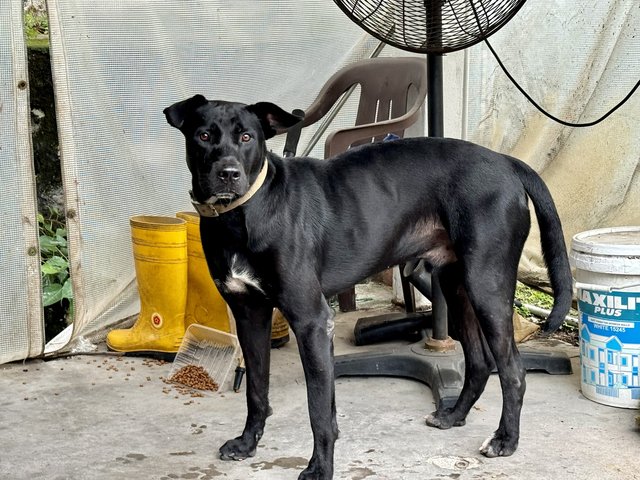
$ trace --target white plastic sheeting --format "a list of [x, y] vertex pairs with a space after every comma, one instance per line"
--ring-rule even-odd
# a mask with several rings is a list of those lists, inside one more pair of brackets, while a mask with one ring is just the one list
[[[117, 321], [135, 314], [139, 309], [127, 219], [136, 213], [168, 215], [191, 208], [188, 193], [190, 183], [184, 160], [184, 142], [181, 134], [166, 123], [162, 109], [199, 92], [210, 98], [250, 102], [268, 100], [290, 110], [308, 106], [327, 78], [343, 65], [369, 55], [378, 44], [349, 21], [333, 3], [324, 1], [201, 1], [179, 2], [129, 0], [110, 1], [65, 0], [49, 2], [52, 59], [61, 148], [75, 304], [74, 338], [92, 335]], [[282, 139], [274, 140], [273, 150], [282, 153]], [[301, 145], [313, 133], [311, 129], [302, 136]]]
[[[325, 0], [199, 1], [168, 2], [164, 0], [49, 0], [51, 47], [61, 146], [76, 313], [71, 340], [98, 335], [115, 322], [135, 315], [139, 308], [129, 236], [128, 217], [138, 213], [171, 215], [189, 207], [187, 191], [189, 187], [181, 134], [166, 124], [161, 109], [198, 92], [212, 98], [249, 102], [269, 100], [289, 110], [308, 106], [326, 79], [345, 64], [369, 55], [378, 43], [349, 21], [333, 3]], [[576, 232], [596, 227], [640, 223], [637, 168], [640, 149], [638, 95], [603, 124], [583, 130], [559, 126], [535, 111], [499, 70], [485, 46], [478, 45], [465, 52], [445, 56], [445, 126], [447, 135], [463, 137], [524, 159], [542, 173], [558, 203], [568, 239]], [[633, 86], [640, 70], [638, 35], [640, 5], [637, 0], [540, 0], [529, 2], [491, 41], [517, 79], [549, 110], [568, 120], [586, 121], [604, 112]], [[535, 225], [523, 259], [523, 275], [538, 282], [544, 280]], [[346, 122], [354, 107], [350, 101], [337, 122]], [[301, 150], [314, 132], [309, 128], [301, 137]], [[283, 139], [275, 138], [271, 147], [280, 154]], [[383, 55], [406, 54], [385, 48]], [[21, 211], [16, 203], [10, 214]], [[25, 198], [22, 191], [10, 197]], [[321, 156], [321, 145], [312, 152]]]
[[[568, 249], [572, 235], [593, 228], [640, 224], [640, 92], [636, 92], [625, 105], [600, 124], [586, 128], [565, 127], [546, 118], [531, 105], [504, 75], [486, 46], [479, 45], [469, 50], [468, 127], [470, 140], [520, 158], [539, 171], [552, 192], [562, 220]], [[489, 40], [513, 75], [530, 95], [549, 111], [565, 121], [584, 123], [597, 119], [622, 99], [640, 78], [640, 2], [636, 0], [540, 0], [527, 2], [510, 23]], [[547, 281], [539, 246], [539, 231], [534, 221], [521, 263], [520, 278], [538, 284]]]
[[29, 123], [27, 58], [22, 25], [22, 0], [0, 0], [0, 94], [0, 307], [0, 364], [41, 354], [44, 346], [44, 336], [41, 305], [37, 218], [36, 214], [34, 178]]

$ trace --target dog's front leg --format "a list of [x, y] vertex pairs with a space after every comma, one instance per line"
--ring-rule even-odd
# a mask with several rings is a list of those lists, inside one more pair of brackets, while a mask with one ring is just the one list
[[252, 299], [241, 299], [237, 301], [227, 299], [235, 317], [238, 336], [243, 353], [246, 369], [247, 418], [242, 435], [226, 442], [220, 449], [221, 460], [242, 460], [255, 455], [257, 444], [262, 435], [267, 417], [270, 413], [268, 398], [270, 355], [270, 344], [271, 322], [273, 307], [263, 301], [258, 302]]
[[307, 385], [307, 396], [310, 419], [314, 440], [313, 454], [306, 469], [299, 476], [299, 480], [330, 480], [333, 476], [333, 463], [334, 445], [338, 435], [335, 404], [335, 393], [332, 327], [328, 329], [328, 324], [333, 325], [333, 312], [322, 295], [318, 293], [297, 302], [293, 299], [289, 298], [285, 305], [281, 306], [296, 336]]

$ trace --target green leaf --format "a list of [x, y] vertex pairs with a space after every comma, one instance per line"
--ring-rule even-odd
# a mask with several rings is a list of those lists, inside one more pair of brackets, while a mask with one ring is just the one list
[[74, 298], [73, 297], [72, 283], [70, 278], [67, 278], [62, 287], [61, 293], [62, 297], [70, 300]]
[[60, 273], [60, 272], [68, 269], [69, 265], [67, 261], [63, 258], [59, 256], [53, 256], [46, 261], [41, 267], [42, 273], [46, 275], [51, 275]]
[[48, 286], [53, 284], [58, 283], [55, 277], [56, 276], [46, 275], [42, 275], [42, 287], [43, 289]]
[[51, 253], [56, 251], [57, 244], [56, 244], [55, 240], [50, 237], [42, 234], [39, 238], [39, 242], [40, 246], [41, 254]]
[[59, 302], [64, 299], [68, 299], [71, 303], [73, 299], [73, 294], [71, 280], [68, 278], [63, 284], [57, 283], [50, 284], [43, 287], [43, 306], [46, 307]]
[[58, 207], [49, 205], [48, 208], [49, 214], [48, 216], [52, 218], [57, 218], [61, 216], [60, 211]]
[[67, 248], [67, 242], [65, 238], [60, 237], [56, 237], [45, 235], [40, 235], [39, 240], [41, 251], [45, 253], [53, 252], [57, 251], [57, 247], [63, 248]]
[[56, 277], [58, 282], [60, 283], [64, 283], [69, 277], [69, 271], [68, 269], [64, 269], [58, 273]]
[[67, 241], [66, 237], [60, 236], [61, 235], [56, 235], [55, 237], [55, 241], [58, 246], [62, 247], [66, 247], [67, 245]]
[[52, 305], [61, 301], [63, 297], [62, 294], [63, 286], [59, 284], [53, 284], [44, 286], [42, 294], [43, 306], [46, 307]]

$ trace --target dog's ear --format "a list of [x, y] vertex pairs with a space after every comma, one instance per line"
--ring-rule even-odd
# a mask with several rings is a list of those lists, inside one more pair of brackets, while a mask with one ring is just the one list
[[265, 102], [259, 102], [252, 105], [247, 105], [247, 110], [255, 114], [261, 122], [262, 127], [266, 140], [278, 134], [284, 133], [288, 129], [303, 119], [287, 112], [273, 103]]
[[209, 101], [202, 95], [198, 94], [188, 99], [178, 102], [164, 109], [163, 111], [169, 124], [178, 129], [182, 127], [185, 119], [187, 115], [199, 107], [207, 103]]

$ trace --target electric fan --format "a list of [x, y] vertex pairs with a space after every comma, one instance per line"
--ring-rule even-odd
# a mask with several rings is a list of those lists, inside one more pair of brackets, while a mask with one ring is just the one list
[[[382, 42], [406, 51], [427, 54], [427, 113], [428, 135], [432, 137], [444, 136], [442, 55], [474, 45], [497, 31], [514, 16], [526, 0], [333, 0], [352, 21]], [[402, 266], [404, 284], [407, 280], [432, 301], [431, 334], [422, 341], [388, 352], [341, 355], [335, 358], [335, 376], [383, 375], [411, 378], [427, 384], [431, 389], [438, 408], [454, 406], [463, 384], [464, 358], [460, 345], [448, 336], [448, 320], [445, 300], [439, 285], [438, 275], [427, 272], [423, 262], [417, 260]], [[360, 320], [362, 329], [369, 331], [376, 329], [385, 334], [415, 325], [424, 332], [425, 319], [416, 314], [412, 297], [403, 284], [403, 290], [407, 312], [406, 316], [390, 315]], [[521, 347], [520, 352], [525, 368], [557, 374], [571, 374], [571, 365], [567, 355], [543, 353]], [[360, 325], [356, 324], [356, 339]]]
[[481, 41], [498, 30], [513, 17], [526, 0], [334, 0], [346, 15], [359, 26], [381, 41], [398, 48], [412, 52], [441, 54], [466, 48]]

